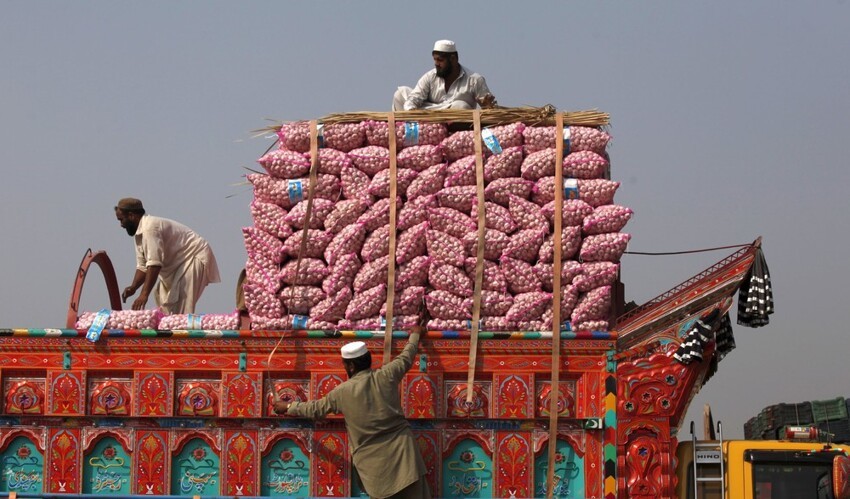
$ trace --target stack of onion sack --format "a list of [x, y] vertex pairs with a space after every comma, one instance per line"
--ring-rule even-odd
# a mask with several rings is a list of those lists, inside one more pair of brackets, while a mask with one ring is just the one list
[[[165, 315], [159, 308], [148, 310], [115, 310], [111, 311], [105, 327], [109, 329], [144, 329], [177, 330], [197, 329], [212, 330], [236, 330], [239, 326], [239, 315], [238, 311], [228, 314], [177, 314]], [[97, 312], [84, 312], [79, 316], [75, 325], [75, 329], [89, 329], [97, 315]]]
[[[255, 198], [251, 207], [254, 226], [243, 229], [248, 258], [243, 292], [254, 329], [383, 329], [385, 325], [389, 263], [390, 222], [390, 156], [387, 122], [364, 122], [327, 125], [322, 130], [322, 147], [318, 152], [318, 174], [308, 221], [309, 174], [311, 163], [309, 127], [306, 122], [284, 124], [278, 132], [280, 147], [258, 159], [268, 174], [250, 174], [247, 179], [254, 185]], [[405, 125], [399, 122], [397, 129], [396, 265], [394, 320], [396, 327], [407, 328], [424, 323], [424, 298], [429, 260], [425, 255], [426, 207], [437, 205], [434, 196], [423, 200], [429, 187], [428, 179], [446, 170], [440, 144], [447, 135], [445, 124], [420, 124], [416, 136], [405, 136]]]
[[[163, 312], [159, 308], [148, 310], [112, 310], [109, 315], [105, 328], [108, 329], [160, 329], [160, 323], [164, 316]], [[90, 328], [98, 313], [87, 311], [80, 314], [75, 325], [76, 329], [86, 330]]]
[[[318, 175], [306, 240], [302, 246], [310, 159], [307, 123], [284, 124], [279, 133], [281, 147], [259, 159], [269, 175], [248, 175], [256, 190], [252, 210], [255, 225], [244, 229], [248, 257], [245, 299], [254, 328], [383, 329], [387, 298], [390, 186], [387, 122], [365, 122], [324, 126], [324, 148], [320, 149]], [[469, 329], [473, 313], [479, 214], [474, 132], [466, 130], [449, 134], [443, 124], [397, 122], [396, 251], [394, 322], [399, 329], [424, 323], [431, 329]], [[485, 241], [480, 306], [481, 330], [551, 330], [554, 256], [555, 127], [513, 124], [484, 129], [492, 138], [483, 149]], [[566, 127], [563, 166], [566, 190], [562, 222], [561, 317], [576, 329], [607, 330], [612, 290], [629, 236], [620, 232], [633, 212], [612, 202], [619, 183], [609, 180], [609, 166], [605, 150], [610, 136], [594, 127]]]
[[159, 323], [158, 329], [165, 330], [235, 330], [239, 328], [239, 312], [235, 311], [230, 314], [177, 314], [167, 315], [162, 318]]

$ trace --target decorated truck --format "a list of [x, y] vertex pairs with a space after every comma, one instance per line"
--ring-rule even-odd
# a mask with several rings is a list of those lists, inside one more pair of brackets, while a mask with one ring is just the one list
[[[350, 460], [344, 419], [338, 415], [315, 421], [276, 416], [271, 406], [276, 399], [309, 400], [321, 397], [346, 379], [338, 349], [353, 338], [367, 342], [377, 368], [400, 351], [411, 327], [427, 327], [417, 361], [402, 383], [402, 402], [427, 465], [427, 481], [435, 497], [676, 497], [683, 479], [677, 475], [677, 436], [690, 401], [734, 346], [730, 312], [737, 294], [737, 324], [765, 326], [773, 306], [760, 238], [645, 304], [627, 306], [619, 265], [630, 236], [623, 230], [633, 211], [613, 202], [617, 188], [606, 151], [608, 115], [597, 111], [561, 112], [550, 107], [342, 114], [306, 122], [285, 122], [271, 128], [278, 138], [258, 160], [263, 169], [245, 176], [253, 187], [252, 226], [243, 229], [247, 258], [237, 289], [236, 314], [163, 315], [160, 311], [123, 311], [111, 261], [103, 251], [86, 251], [73, 285], [66, 324], [56, 329], [0, 329], [0, 491], [21, 497], [50, 495], [269, 496], [306, 497], [359, 496], [363, 494]], [[103, 272], [109, 303], [101, 312], [78, 310], [83, 286], [93, 264]], [[846, 456], [838, 449], [829, 483], [836, 498], [847, 492]]]

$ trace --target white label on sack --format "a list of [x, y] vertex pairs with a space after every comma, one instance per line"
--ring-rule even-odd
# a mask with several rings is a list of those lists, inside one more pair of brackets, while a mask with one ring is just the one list
[[569, 126], [565, 126], [563, 132], [564, 155], [570, 154], [570, 138], [571, 134]]
[[564, 199], [580, 199], [580, 194], [577, 179], [573, 178], [564, 179]]
[[325, 147], [324, 143], [323, 130], [324, 125], [322, 124], [317, 124], [317, 138], [318, 146], [319, 148], [323, 148]]
[[411, 146], [418, 145], [419, 141], [419, 122], [404, 122], [404, 135], [403, 146]]
[[108, 321], [111, 311], [108, 309], [103, 309], [98, 312], [93, 320], [92, 324], [87, 331], [86, 339], [92, 342], [96, 342], [99, 338]]
[[297, 180], [288, 180], [287, 190], [289, 198], [290, 203], [294, 205], [298, 203], [304, 199], [303, 186], [303, 181], [299, 179]]
[[499, 154], [503, 151], [497, 137], [494, 134], [489, 128], [484, 128], [481, 133], [482, 139], [484, 143], [493, 154]]

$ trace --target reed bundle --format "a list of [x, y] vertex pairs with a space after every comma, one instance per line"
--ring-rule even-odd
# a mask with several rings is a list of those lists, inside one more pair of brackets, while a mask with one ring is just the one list
[[[481, 125], [486, 126], [497, 126], [520, 122], [530, 126], [541, 125], [551, 126], [555, 124], [555, 117], [558, 111], [553, 105], [548, 105], [541, 107], [499, 107], [481, 110]], [[398, 111], [394, 113], [396, 122], [410, 121], [440, 123], [473, 124], [473, 110], [413, 110], [411, 111]], [[565, 125], [577, 126], [600, 127], [609, 125], [609, 114], [596, 110], [584, 110], [563, 113]], [[371, 120], [378, 121], [387, 121], [389, 112], [350, 112], [348, 113], [336, 113], [320, 118], [319, 122], [324, 124], [349, 123]], [[276, 132], [283, 123], [279, 123], [271, 125], [261, 130], [268, 132]]]

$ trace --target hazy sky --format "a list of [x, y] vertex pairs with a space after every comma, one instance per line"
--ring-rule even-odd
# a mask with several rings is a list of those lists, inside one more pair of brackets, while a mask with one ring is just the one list
[[[112, 259], [122, 288], [132, 280], [133, 243], [115, 220], [112, 207], [120, 196], [141, 197], [149, 213], [184, 222], [209, 240], [216, 253], [224, 282], [208, 287], [198, 306], [198, 312], [225, 313], [233, 311], [236, 277], [246, 258], [239, 228], [250, 224], [251, 191], [242, 177], [273, 140], [251, 133], [275, 120], [311, 119], [335, 112], [388, 110], [395, 87], [412, 84], [431, 66], [430, 49], [435, 38], [455, 39], [462, 63], [484, 75], [501, 105], [554, 105], [563, 110], [600, 109], [612, 114], [612, 177], [622, 183], [615, 202], [633, 208], [631, 251], [676, 251], [750, 242], [761, 235], [773, 279], [776, 312], [762, 329], [734, 328], [738, 347], [721, 363], [719, 372], [693, 401], [688, 419], [698, 419], [707, 401], [729, 436], [743, 436], [743, 423], [768, 404], [850, 396], [850, 334], [841, 314], [848, 310], [848, 189], [850, 185], [850, 5], [845, 0], [816, 2], [447, 2], [154, 2], [71, 2], [7, 1], [0, 4], [0, 167], [2, 171], [0, 327], [63, 327], [75, 272], [86, 249], [105, 250]], [[627, 298], [642, 304], [730, 254], [731, 250], [690, 256], [624, 256], [622, 270]], [[107, 305], [105, 287], [96, 268], [86, 283], [81, 309], [95, 311]]]

